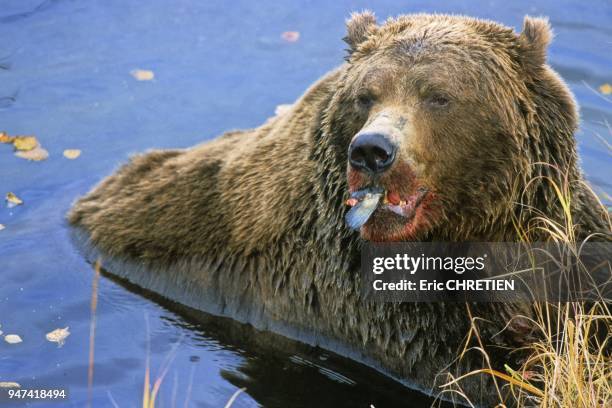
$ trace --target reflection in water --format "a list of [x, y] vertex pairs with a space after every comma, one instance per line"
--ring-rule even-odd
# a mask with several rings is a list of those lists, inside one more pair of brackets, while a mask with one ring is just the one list
[[[244, 360], [237, 366], [221, 370], [222, 377], [239, 388], [246, 388], [245, 392], [264, 407], [355, 407], [360, 406], [389, 407], [402, 406], [409, 407], [434, 406], [449, 407], [453, 405], [429, 397], [417, 391], [413, 391], [368, 367], [319, 348], [306, 345], [266, 331], [259, 331], [247, 324], [243, 324], [227, 318], [218, 317], [186, 307], [104, 272], [104, 276], [125, 288], [158, 304], [173, 313], [163, 319], [168, 323], [188, 330], [194, 341], [202, 346], [230, 350], [241, 356]], [[199, 358], [191, 358], [197, 362]]]

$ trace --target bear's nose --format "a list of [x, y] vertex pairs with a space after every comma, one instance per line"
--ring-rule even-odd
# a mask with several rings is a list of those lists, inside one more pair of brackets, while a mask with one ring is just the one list
[[397, 145], [391, 141], [387, 136], [377, 133], [365, 133], [359, 135], [354, 139], [349, 147], [349, 161], [352, 167], [356, 169], [373, 173], [379, 173], [383, 172], [391, 166], [395, 159], [397, 149]]

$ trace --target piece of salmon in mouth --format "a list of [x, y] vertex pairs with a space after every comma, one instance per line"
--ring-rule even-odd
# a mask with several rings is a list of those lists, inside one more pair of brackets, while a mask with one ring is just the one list
[[406, 223], [413, 219], [417, 209], [429, 191], [424, 187], [419, 187], [416, 192], [406, 197], [401, 197], [397, 192], [389, 191], [381, 187], [375, 186], [373, 187], [367, 187], [353, 192], [350, 197], [345, 203], [351, 208], [346, 215], [345, 219], [348, 226], [352, 229], [357, 230], [367, 223], [374, 212], [378, 209], [391, 212], [406, 219]]

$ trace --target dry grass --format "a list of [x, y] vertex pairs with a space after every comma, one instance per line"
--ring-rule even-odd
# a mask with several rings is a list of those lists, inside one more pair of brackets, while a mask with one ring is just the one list
[[[534, 406], [544, 408], [560, 407], [575, 408], [612, 407], [612, 360], [610, 356], [610, 349], [612, 314], [605, 303], [597, 303], [588, 306], [580, 302], [573, 302], [562, 304], [536, 304], [536, 319], [531, 321], [535, 324], [538, 340], [523, 349], [530, 354], [518, 371], [506, 366], [506, 374], [492, 368], [477, 326], [478, 318], [471, 316], [471, 328], [466, 345], [459, 355], [459, 361], [469, 352], [476, 351], [483, 355], [486, 366], [457, 377], [450, 376], [451, 380], [442, 385], [443, 393], [458, 394], [469, 406], [475, 406], [461, 388], [461, 381], [465, 378], [476, 375], [489, 375], [494, 379], [500, 406]], [[604, 327], [605, 338], [599, 340], [595, 334], [598, 327]], [[509, 388], [511, 400], [504, 403], [505, 388]], [[475, 346], [467, 347], [474, 340]], [[554, 320], [560, 323], [553, 325]]]
[[[530, 346], [531, 354], [519, 372], [520, 377], [527, 377], [524, 373], [532, 373], [529, 380], [541, 384], [540, 394], [535, 399], [523, 393], [515, 394], [516, 399], [522, 406], [528, 401], [536, 402], [540, 407], [612, 407], [612, 362], [609, 353], [612, 316], [606, 304], [601, 302], [590, 305], [579, 302], [561, 304], [537, 304], [537, 328], [543, 338]], [[600, 340], [596, 335], [597, 327], [605, 327], [606, 337]], [[561, 322], [553, 326], [550, 321]]]
[[[484, 367], [458, 377], [449, 376], [450, 380], [442, 386], [442, 393], [457, 394], [469, 404], [473, 405], [461, 388], [461, 381], [465, 378], [476, 375], [490, 375], [496, 386], [500, 406], [531, 406], [543, 408], [561, 407], [574, 408], [612, 407], [612, 315], [608, 303], [603, 299], [598, 302], [578, 302], [558, 303], [534, 302], [534, 317], [529, 319], [535, 328], [535, 342], [520, 350], [528, 356], [519, 369], [514, 370], [507, 365], [505, 373], [493, 369], [478, 330], [479, 317], [473, 317], [467, 305], [471, 324], [465, 345], [458, 357], [459, 361], [469, 352], [479, 352], [486, 363]], [[576, 241], [576, 227], [571, 212], [571, 181], [566, 177], [559, 177], [559, 184], [551, 178], [544, 180], [552, 186], [563, 209], [563, 219], [555, 221], [540, 213], [535, 216], [529, 226], [515, 225], [521, 237], [529, 237], [533, 231], [544, 232], [553, 242], [562, 242], [577, 247], [582, 243]], [[600, 203], [604, 213], [608, 216], [608, 227], [612, 230], [608, 210]], [[502, 395], [507, 394], [509, 390], [510, 400], [505, 403]]]
[[96, 260], [94, 267], [94, 275], [92, 283], [92, 291], [90, 309], [90, 316], [91, 314], [90, 323], [89, 348], [88, 371], [88, 407], [91, 407], [93, 390], [94, 368], [95, 333], [96, 325], [96, 314], [98, 298], [98, 290], [101, 268], [100, 260]]

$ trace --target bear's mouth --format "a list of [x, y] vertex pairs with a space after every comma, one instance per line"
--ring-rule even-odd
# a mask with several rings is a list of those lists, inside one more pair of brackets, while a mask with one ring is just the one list
[[360, 189], [352, 193], [346, 204], [352, 208], [347, 213], [345, 219], [347, 224], [351, 229], [358, 230], [368, 221], [374, 212], [378, 209], [385, 211], [389, 211], [404, 218], [406, 222], [410, 222], [414, 217], [419, 206], [428, 193], [428, 189], [424, 187], [419, 187], [416, 192], [405, 197], [401, 197], [397, 192], [387, 190], [377, 186]]

